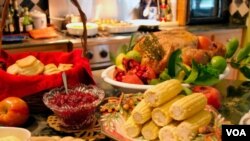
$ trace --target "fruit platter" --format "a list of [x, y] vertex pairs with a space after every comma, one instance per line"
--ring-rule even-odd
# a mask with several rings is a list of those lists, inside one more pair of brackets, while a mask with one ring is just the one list
[[151, 87], [143, 93], [123, 94], [118, 98], [111, 98], [104, 104], [100, 106], [100, 111], [102, 112], [101, 123], [102, 132], [106, 135], [116, 140], [123, 141], [131, 140], [135, 141], [152, 140], [172, 141], [181, 140], [196, 140], [194, 139], [206, 140], [212, 139], [220, 140], [221, 136], [221, 124], [233, 124], [224, 118], [218, 111], [221, 106], [220, 92], [217, 89], [210, 86], [198, 86], [192, 87], [190, 94], [185, 94], [180, 81], [175, 79], [171, 79]]
[[247, 61], [248, 55], [242, 55], [243, 51], [248, 52], [249, 45], [243, 48], [239, 48], [239, 43], [238, 39], [234, 38], [229, 39], [227, 43], [223, 44], [217, 41], [213, 41], [209, 38], [205, 36], [197, 36], [185, 30], [178, 30], [174, 29], [174, 30], [163, 31], [151, 33], [144, 35], [132, 35], [129, 44], [122, 46], [116, 55], [111, 54], [111, 58], [114, 62], [114, 66], [112, 66], [103, 71], [102, 76], [104, 81], [123, 91], [129, 92], [144, 91], [153, 85], [163, 82], [170, 79], [179, 79], [183, 84], [200, 85], [208, 85], [210, 86], [216, 84], [229, 75], [232, 67], [243, 71], [245, 67], [247, 73], [249, 71]]

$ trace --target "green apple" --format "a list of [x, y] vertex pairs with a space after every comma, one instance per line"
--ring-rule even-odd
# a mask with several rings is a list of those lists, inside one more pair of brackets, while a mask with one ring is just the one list
[[132, 50], [126, 53], [126, 58], [131, 59], [133, 59], [137, 61], [137, 62], [141, 62], [141, 58], [142, 58], [140, 53], [139, 52], [135, 50]]
[[123, 58], [127, 56], [123, 53], [122, 53], [118, 54], [118, 56], [116, 58], [115, 62], [116, 66], [118, 66], [122, 65]]

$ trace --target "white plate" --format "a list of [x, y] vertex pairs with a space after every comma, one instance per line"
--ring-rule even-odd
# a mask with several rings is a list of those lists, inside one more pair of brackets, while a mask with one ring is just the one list
[[19, 139], [21, 141], [29, 141], [31, 137], [31, 132], [28, 130], [24, 128], [14, 127], [0, 127], [0, 141], [1, 139], [1, 138], [6, 137], [11, 137], [9, 136]]
[[113, 66], [111, 66], [106, 69], [102, 72], [101, 76], [104, 80], [106, 82], [110, 84], [114, 87], [119, 89], [120, 90], [124, 92], [142, 92], [149, 88], [153, 86], [154, 85], [146, 85], [132, 84], [120, 82], [113, 79], [113, 75], [115, 68], [114, 64]]
[[129, 24], [131, 25], [127, 25], [121, 26], [123, 25], [119, 26], [107, 25], [106, 27], [108, 32], [111, 33], [125, 33], [136, 32], [138, 30], [139, 26], [134, 24]]
[[[113, 66], [111, 66], [107, 68], [102, 72], [101, 77], [102, 77], [104, 81], [110, 84], [114, 87], [122, 91], [123, 92], [131, 93], [134, 92], [142, 92], [155, 85], [147, 85], [131, 84], [117, 81], [113, 79], [113, 75], [115, 68], [114, 64]], [[224, 73], [219, 76], [219, 79], [223, 79], [228, 75], [230, 70], [229, 67], [227, 67], [224, 72]], [[189, 86], [189, 84], [183, 84], [183, 86]]]
[[[66, 25], [67, 30], [70, 35], [72, 35], [81, 36], [83, 33], [83, 24], [80, 22], [76, 22], [78, 23], [70, 23]], [[93, 36], [97, 34], [98, 32], [98, 25], [94, 23], [88, 23], [86, 24], [87, 28], [87, 36]], [[87, 27], [89, 26], [90, 28]], [[79, 28], [76, 28], [77, 27]]]
[[250, 110], [249, 112], [244, 114], [241, 118], [239, 124], [242, 125], [250, 125]]

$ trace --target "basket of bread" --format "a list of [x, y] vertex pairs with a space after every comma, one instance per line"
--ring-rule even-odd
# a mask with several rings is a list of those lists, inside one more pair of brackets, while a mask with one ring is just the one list
[[[63, 86], [62, 72], [65, 72], [68, 80], [68, 85], [86, 84], [86, 85], [95, 83], [92, 77], [90, 65], [88, 59], [84, 56], [86, 45], [86, 29], [83, 34], [83, 50], [75, 50], [71, 52], [25, 52], [13, 54], [8, 53], [3, 50], [1, 42], [0, 43], [0, 100], [12, 96], [24, 98], [28, 103], [30, 108], [34, 108], [36, 112], [39, 112], [39, 110], [35, 108], [43, 109], [45, 106], [42, 100], [42, 95], [46, 92], [52, 89]], [[2, 31], [4, 26], [8, 8], [9, 0], [5, 0], [2, 15], [0, 21], [0, 42], [2, 39]], [[86, 19], [84, 16], [84, 14], [80, 8], [78, 2], [74, 0], [73, 3], [81, 12], [81, 16], [83, 20], [84, 25], [86, 28]]]
[[79, 83], [88, 84], [94, 84], [94, 80], [92, 78], [91, 71], [89, 63], [87, 59], [81, 56], [82, 52], [81, 50], [77, 50], [70, 52], [29, 52], [14, 54], [7, 54], [5, 51], [1, 50], [1, 57], [0, 55], [1, 62], [6, 66], [5, 70], [4, 68], [0, 69], [0, 76], [1, 74], [0, 83], [0, 90], [1, 88], [0, 96], [0, 100], [10, 96], [25, 97], [33, 97], [32, 100], [26, 100], [35, 104], [42, 103], [42, 98], [36, 94], [40, 93], [43, 94], [44, 92], [63, 85], [62, 72], [65, 72], [67, 77], [68, 83], [70, 85], [75, 85]]

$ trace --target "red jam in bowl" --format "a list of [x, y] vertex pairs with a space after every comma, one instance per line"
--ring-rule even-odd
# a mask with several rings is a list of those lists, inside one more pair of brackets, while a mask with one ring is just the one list
[[100, 104], [104, 97], [105, 96], [104, 91], [93, 85], [85, 85], [81, 84], [76, 86], [75, 86], [68, 89], [68, 94], [66, 94], [64, 87], [54, 89], [49, 92], [44, 94], [43, 99], [44, 102], [46, 106], [52, 110], [55, 114], [57, 116], [62, 120], [61, 125], [66, 128], [75, 129], [81, 129], [85, 127], [88, 127], [93, 121], [95, 113], [96, 107]]

